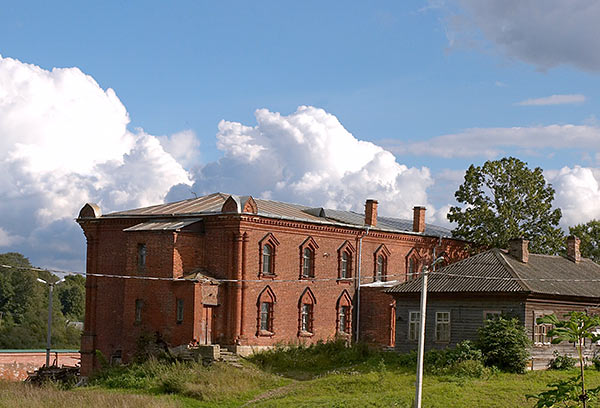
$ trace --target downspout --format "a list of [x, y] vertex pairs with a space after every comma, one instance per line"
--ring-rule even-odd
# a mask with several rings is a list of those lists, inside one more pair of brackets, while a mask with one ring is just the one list
[[357, 283], [357, 287], [356, 291], [357, 295], [357, 302], [356, 323], [356, 342], [360, 341], [359, 340], [360, 310], [360, 297], [361, 275], [362, 251], [362, 241], [363, 237], [367, 235], [371, 227], [367, 225], [365, 233], [360, 235], [359, 239], [358, 250], [358, 256], [357, 279], [358, 277]]

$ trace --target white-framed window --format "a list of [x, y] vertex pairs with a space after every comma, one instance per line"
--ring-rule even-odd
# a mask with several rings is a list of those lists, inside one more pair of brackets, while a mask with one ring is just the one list
[[341, 306], [339, 307], [338, 322], [339, 322], [338, 327], [338, 332], [343, 333], [350, 333], [351, 326], [350, 323], [351, 320], [350, 315], [350, 306]]
[[314, 252], [311, 248], [307, 247], [303, 249], [302, 268], [302, 277], [314, 277], [314, 267], [313, 269], [314, 261]]
[[260, 330], [267, 332], [273, 332], [273, 303], [269, 302], [260, 302]]
[[271, 245], [267, 243], [268, 244], [264, 244], [262, 254], [262, 271], [263, 275], [270, 275], [274, 274], [272, 261], [273, 249]]
[[344, 279], [348, 277], [349, 276], [348, 271], [349, 261], [348, 263], [349, 257], [347, 251], [343, 251], [341, 256], [340, 265], [340, 278]]
[[313, 316], [313, 304], [301, 304], [301, 332], [312, 333], [313, 327], [312, 328]]
[[549, 330], [553, 328], [553, 324], [538, 324], [537, 319], [553, 313], [551, 312], [534, 312], [533, 331], [533, 343], [538, 346], [551, 344], [551, 338], [547, 334]]
[[420, 311], [409, 311], [408, 332], [408, 341], [414, 341], [418, 340], [419, 335], [420, 319]]
[[441, 342], [450, 342], [450, 328], [451, 320], [449, 311], [441, 311], [436, 313], [436, 326], [435, 335], [436, 341]]

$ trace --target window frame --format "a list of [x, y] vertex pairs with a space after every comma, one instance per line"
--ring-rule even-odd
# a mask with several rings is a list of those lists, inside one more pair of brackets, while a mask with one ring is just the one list
[[180, 298], [176, 298], [176, 323], [178, 324], [182, 324], [184, 320], [184, 299]]
[[336, 304], [336, 333], [339, 335], [347, 336], [351, 335], [352, 327], [352, 300], [347, 290], [344, 289], [338, 298]]
[[142, 272], [146, 270], [147, 264], [147, 260], [148, 252], [146, 243], [138, 243], [137, 246], [136, 258], [137, 262], [137, 268], [138, 272]]
[[[550, 346], [551, 344], [552, 338], [547, 336], [548, 331], [553, 328], [553, 325], [547, 323], [541, 324], [537, 324], [537, 319], [554, 313], [554, 311], [533, 311], [533, 318], [532, 341], [534, 346], [539, 347]], [[542, 341], [538, 341], [539, 338]]]
[[[256, 307], [257, 305], [257, 328], [256, 335], [259, 337], [272, 337], [275, 333], [275, 328], [274, 323], [276, 298], [274, 292], [268, 284], [260, 293], [257, 298]], [[263, 304], [267, 304], [267, 322], [263, 320], [264, 313], [263, 308]], [[263, 329], [263, 323], [267, 323], [267, 330]]]
[[[317, 250], [319, 246], [313, 238], [309, 236], [302, 243], [299, 247], [299, 279], [303, 280], [307, 280], [314, 279], [316, 275], [316, 260]], [[308, 259], [308, 267], [307, 264], [307, 257]]]
[[139, 298], [135, 300], [134, 323], [135, 324], [141, 324], [143, 319], [144, 300]]
[[484, 324], [487, 320], [492, 320], [487, 316], [490, 315], [495, 317], [493, 318], [497, 318], [502, 316], [502, 312], [499, 310], [484, 310], [483, 313], [483, 320]]
[[[374, 262], [373, 277], [373, 282], [384, 282], [388, 281], [388, 265], [390, 253], [385, 244], [381, 244], [374, 253], [374, 257], [373, 262]], [[382, 260], [381, 267], [381, 271], [379, 271], [380, 259]]]
[[[420, 328], [420, 311], [409, 311], [408, 322], [408, 326], [407, 337], [408, 341], [418, 341]], [[417, 319], [412, 319], [414, 315]]]
[[[443, 310], [441, 311], [436, 311], [435, 322], [435, 341], [439, 343], [449, 343], [451, 340], [451, 310]], [[447, 314], [447, 320], [440, 319], [440, 316]], [[445, 333], [448, 337], [441, 338], [441, 333]], [[442, 327], [447, 327], [445, 328], [442, 331]]]
[[353, 278], [354, 274], [354, 261], [355, 251], [353, 246], [346, 240], [338, 249], [338, 282], [345, 282], [350, 283]]
[[[275, 236], [271, 233], [267, 233], [258, 243], [258, 276], [260, 279], [264, 278], [269, 279], [274, 279], [277, 275], [276, 269], [277, 263], [277, 250], [280, 243]], [[264, 252], [266, 246], [270, 247], [270, 264], [266, 274], [265, 272], [265, 265]]]
[[315, 334], [314, 325], [314, 318], [316, 302], [316, 298], [309, 287], [306, 287], [299, 299], [298, 304], [298, 337], [311, 337]]

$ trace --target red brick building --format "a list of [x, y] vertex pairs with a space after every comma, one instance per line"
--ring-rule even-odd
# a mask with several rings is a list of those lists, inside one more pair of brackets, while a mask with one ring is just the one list
[[[206, 196], [172, 203], [102, 215], [98, 206], [86, 203], [77, 219], [87, 239], [86, 315], [82, 340], [82, 371], [86, 376], [98, 365], [94, 353], [99, 349], [107, 358], [128, 361], [135, 351], [138, 340], [143, 333], [157, 336], [172, 347], [195, 340], [202, 344], [220, 344], [243, 354], [258, 348], [279, 343], [312, 342], [343, 336], [349, 338], [359, 328], [360, 338], [383, 346], [393, 346], [393, 298], [376, 287], [408, 279], [432, 259], [434, 252], [450, 261], [465, 257], [464, 242], [452, 238], [449, 230], [425, 223], [425, 207], [415, 207], [413, 221], [377, 216], [377, 201], [367, 200], [364, 215], [356, 213], [216, 193]], [[366, 286], [364, 300], [357, 309], [357, 291], [359, 282]]]

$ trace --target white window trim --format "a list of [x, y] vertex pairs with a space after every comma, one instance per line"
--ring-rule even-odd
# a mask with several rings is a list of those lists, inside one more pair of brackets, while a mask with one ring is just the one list
[[[548, 337], [547, 334], [548, 330], [552, 329], [554, 325], [548, 324], [543, 324], [537, 325], [537, 319], [549, 315], [554, 314], [554, 311], [534, 311], [533, 313], [534, 317], [532, 334], [534, 346], [547, 346], [551, 344], [551, 337]], [[537, 341], [537, 337], [541, 334], [535, 332], [538, 327], [544, 327], [546, 332], [541, 335], [545, 338], [545, 341]]]
[[[444, 310], [442, 311], [436, 311], [436, 315], [435, 336], [436, 342], [441, 342], [445, 343], [450, 342], [451, 336], [451, 312], [448, 310]], [[443, 325], [441, 324], [447, 324], [448, 328], [447, 332], [448, 334], [448, 338], [446, 339], [439, 339], [440, 330], [439, 329], [439, 325]], [[447, 314], [448, 318], [447, 321], [440, 321], [440, 316], [443, 314]]]
[[497, 316], [501, 316], [502, 314], [503, 313], [499, 310], [484, 310], [483, 313], [483, 321], [489, 320], [485, 317], [489, 314]]
[[[417, 341], [419, 336], [420, 324], [420, 311], [409, 311], [408, 326], [408, 328], [407, 337], [409, 341]], [[411, 326], [412, 328], [414, 324], [414, 328], [415, 327], [413, 336], [411, 336]]]

